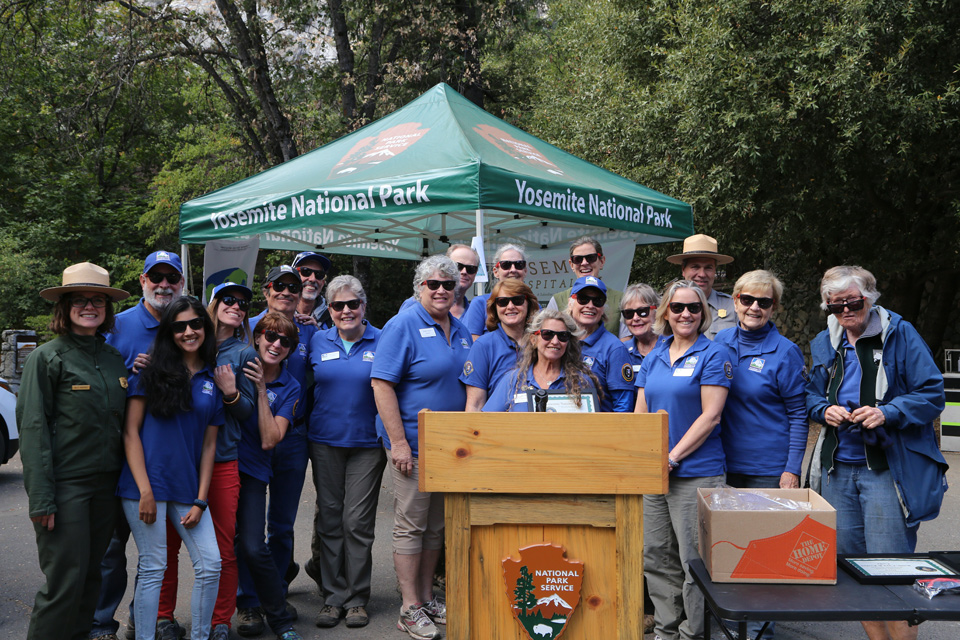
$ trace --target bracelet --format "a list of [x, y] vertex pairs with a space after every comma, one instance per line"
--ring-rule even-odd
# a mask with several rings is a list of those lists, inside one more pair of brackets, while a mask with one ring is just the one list
[[668, 465], [670, 469], [674, 469], [680, 466], [680, 462], [676, 461], [671, 458], [668, 457]]
[[231, 400], [226, 397], [222, 398], [225, 405], [232, 405], [238, 402], [240, 397], [240, 393], [241, 392], [237, 391], [231, 396]]
[[204, 500], [198, 498], [193, 501], [193, 505], [200, 508], [203, 512], [206, 510], [208, 506], [208, 502]]

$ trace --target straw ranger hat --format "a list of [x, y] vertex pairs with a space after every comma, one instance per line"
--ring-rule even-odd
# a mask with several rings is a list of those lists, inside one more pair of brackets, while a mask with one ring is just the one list
[[718, 265], [728, 264], [734, 261], [733, 257], [718, 253], [718, 248], [717, 241], [712, 237], [702, 234], [698, 234], [688, 237], [684, 240], [683, 249], [683, 253], [670, 256], [666, 260], [673, 264], [682, 264], [685, 259], [698, 258], [712, 258], [716, 260]]
[[76, 292], [83, 293], [100, 293], [115, 301], [123, 300], [131, 296], [128, 292], [121, 289], [110, 287], [109, 274], [105, 269], [89, 262], [84, 262], [69, 266], [63, 271], [62, 280], [62, 286], [47, 288], [40, 292], [41, 297], [50, 301], [57, 301], [62, 295]]

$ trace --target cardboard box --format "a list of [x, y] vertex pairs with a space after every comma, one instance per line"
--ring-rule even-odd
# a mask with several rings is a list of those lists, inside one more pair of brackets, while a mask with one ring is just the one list
[[722, 489], [700, 488], [698, 495], [699, 551], [713, 582], [836, 584], [836, 511], [827, 501], [810, 489], [738, 489], [750, 493], [762, 492], [792, 500], [812, 503], [810, 510], [755, 511], [751, 510], [719, 510], [710, 508], [709, 495]]

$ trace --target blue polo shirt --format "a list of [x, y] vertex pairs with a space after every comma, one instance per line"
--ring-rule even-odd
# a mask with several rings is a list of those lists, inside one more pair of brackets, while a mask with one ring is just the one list
[[461, 321], [467, 329], [470, 334], [481, 336], [486, 333], [487, 303], [491, 294], [488, 293], [475, 297], [471, 305], [463, 315]]
[[720, 331], [714, 341], [728, 346], [735, 355], [733, 362], [733, 378], [722, 416], [721, 435], [728, 472], [759, 476], [780, 476], [784, 471], [800, 475], [808, 434], [805, 406], [804, 358], [798, 346], [781, 335], [771, 321], [759, 330], [747, 331], [738, 326]]
[[[861, 406], [861, 392], [862, 370], [855, 348], [847, 339], [846, 331], [843, 331], [838, 349], [842, 351], [844, 359], [841, 384], [837, 390], [837, 404], [848, 410], [851, 405], [857, 407]], [[865, 449], [861, 431], [838, 430], [838, 443], [835, 455], [835, 461], [856, 465], [867, 465]]]
[[[299, 333], [299, 343], [290, 353], [285, 361], [287, 369], [300, 386], [300, 395], [294, 422], [291, 426], [290, 434], [303, 434], [307, 431], [305, 424], [295, 424], [308, 415], [308, 396], [313, 384], [312, 375], [309, 366], [309, 346], [311, 338], [319, 330], [314, 325], [295, 323]], [[269, 312], [265, 309], [262, 313], [250, 319], [249, 328], [252, 336], [256, 324]]]
[[520, 351], [519, 345], [505, 333], [499, 324], [496, 330], [482, 335], [474, 342], [459, 378], [465, 385], [484, 389], [489, 394], [500, 380], [510, 371], [516, 367], [518, 362]]
[[[252, 415], [241, 424], [241, 438], [238, 446], [239, 454], [239, 471], [268, 484], [272, 476], [274, 450], [263, 450], [260, 434], [258, 412], [254, 411]], [[286, 368], [282, 368], [276, 380], [266, 384], [271, 413], [275, 416], [284, 418], [289, 421], [292, 428], [294, 413], [300, 397], [300, 385], [290, 374]]]
[[360, 339], [352, 345], [348, 354], [336, 327], [316, 333], [311, 340], [310, 351], [310, 363], [314, 378], [314, 404], [309, 422], [308, 437], [310, 441], [338, 447], [353, 447], [374, 448], [380, 446], [375, 423], [377, 410], [370, 378], [381, 330], [367, 323]]
[[[414, 456], [418, 455], [418, 412], [425, 408], [437, 411], [464, 411], [466, 404], [466, 391], [458, 377], [467, 359], [472, 342], [469, 331], [455, 318], [448, 313], [450, 325], [450, 343], [448, 344], [442, 328], [421, 305], [407, 312], [396, 315], [384, 325], [370, 377], [394, 383], [406, 439], [412, 450]], [[387, 449], [391, 445], [379, 414], [376, 419], [377, 432]]]
[[[701, 389], [703, 385], [730, 387], [732, 375], [731, 353], [725, 345], [716, 344], [701, 333], [694, 345], [671, 366], [669, 348], [675, 337], [670, 336], [647, 355], [636, 380], [636, 387], [643, 388], [648, 412], [667, 411], [669, 418], [669, 449], [675, 446], [702, 412]], [[681, 464], [672, 474], [681, 477], [697, 477], [716, 476], [724, 473], [725, 458], [718, 425], [699, 448], [683, 460]]]
[[[147, 474], [156, 501], [172, 501], [183, 504], [192, 504], [198, 496], [200, 462], [204, 437], [207, 427], [211, 425], [219, 427], [225, 423], [221, 393], [214, 383], [213, 372], [209, 369], [202, 369], [190, 379], [192, 403], [192, 410], [179, 412], [168, 418], [157, 417], [147, 405], [143, 423], [140, 432]], [[125, 460], [121, 473], [116, 494], [123, 498], [140, 500], [140, 493], [129, 466]], [[140, 383], [140, 376], [135, 375], [130, 378], [127, 397], [144, 396]]]
[[217, 439], [216, 462], [226, 462], [236, 460], [238, 456], [237, 446], [240, 439], [241, 423], [256, 411], [256, 391], [254, 383], [243, 374], [244, 366], [258, 356], [252, 347], [232, 336], [218, 346], [217, 366], [230, 364], [236, 377], [236, 386], [241, 396], [232, 404], [224, 404], [225, 424], [218, 432]]
[[115, 315], [115, 327], [113, 332], [106, 334], [106, 342], [118, 349], [123, 357], [127, 369], [131, 370], [137, 355], [141, 353], [148, 353], [156, 336], [159, 321], [153, 317], [147, 309], [145, 300], [141, 298], [140, 302], [135, 306]]
[[599, 380], [603, 393], [603, 397], [600, 402], [600, 410], [604, 412], [629, 412], [633, 410], [635, 376], [630, 355], [625, 345], [618, 338], [608, 331], [601, 323], [596, 330], [581, 342], [581, 347], [583, 360]]
[[[515, 370], [500, 378], [482, 409], [485, 412], [528, 412], [529, 410], [526, 391], [542, 389], [536, 381], [532, 365], [526, 373], [523, 383], [518, 391], [516, 386], [518, 372]], [[563, 390], [565, 386], [565, 377], [562, 372], [549, 386], [547, 390]], [[589, 381], [583, 381], [583, 388], [585, 392], [597, 392]]]

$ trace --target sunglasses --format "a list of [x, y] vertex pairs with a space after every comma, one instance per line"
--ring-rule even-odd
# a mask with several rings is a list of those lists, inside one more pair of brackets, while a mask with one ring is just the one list
[[265, 340], [269, 343], [279, 342], [282, 348], [290, 349], [292, 342], [290, 338], [284, 335], [278, 333], [272, 330], [267, 330], [262, 333]]
[[690, 313], [695, 315], [701, 313], [703, 304], [699, 302], [688, 303], [672, 302], [668, 304], [671, 312], [678, 315], [682, 313], [686, 308]]
[[570, 339], [572, 335], [569, 331], [538, 330], [534, 333], [540, 336], [545, 342], [551, 342], [555, 336], [561, 343], [567, 343]]
[[738, 294], [737, 298], [745, 307], [750, 308], [755, 302], [761, 310], [770, 309], [774, 303], [774, 299], [769, 297], [756, 297], [745, 294]]
[[526, 260], [500, 260], [497, 264], [501, 269], [505, 270], [509, 270], [515, 267], [518, 270], [523, 270], [526, 268], [527, 262]]
[[442, 286], [445, 291], [452, 291], [456, 287], [457, 281], [453, 280], [426, 280], [421, 284], [425, 284], [429, 290], [434, 291], [438, 290]]
[[353, 300], [342, 301], [338, 301], [329, 303], [329, 307], [338, 312], [342, 312], [345, 306], [350, 308], [348, 309], [354, 310], [358, 309], [361, 304], [361, 300], [357, 299], [351, 299]]
[[851, 311], [858, 311], [864, 309], [865, 297], [861, 297], [849, 300], [844, 300], [837, 303], [828, 303], [826, 306], [830, 314], [841, 314], [845, 307]]
[[71, 299], [71, 307], [78, 309], [83, 309], [89, 304], [98, 309], [106, 306], [107, 301], [105, 297], [100, 296], [91, 298], [80, 296], [73, 296]]
[[576, 293], [576, 301], [581, 305], [586, 305], [591, 302], [592, 302], [595, 307], [599, 308], [605, 306], [607, 298], [603, 295], [596, 295], [592, 296], [584, 293]]
[[293, 294], [299, 294], [302, 290], [302, 284], [298, 283], [282, 282], [278, 281], [269, 284], [278, 293], [287, 290]]
[[172, 322], [170, 326], [174, 334], [182, 334], [189, 328], [195, 331], [203, 330], [204, 324], [203, 318], [197, 317], [189, 320], [179, 321]]
[[502, 308], [506, 308], [508, 304], [513, 303], [517, 307], [522, 306], [526, 300], [526, 297], [523, 295], [515, 295], [517, 296], [501, 297], [497, 297], [495, 300], [498, 307]]
[[599, 258], [601, 254], [595, 253], [583, 255], [570, 255], [570, 261], [577, 265], [581, 265], [585, 259], [588, 264], [594, 264]]
[[317, 280], [321, 280], [325, 278], [326, 273], [322, 269], [318, 269], [306, 267], [297, 267], [298, 271], [302, 277], [307, 278], [313, 275]]
[[182, 274], [175, 272], [151, 272], [146, 274], [147, 278], [154, 284], [159, 284], [165, 280], [172, 285], [178, 284], [182, 278]]
[[466, 270], [468, 274], [472, 275], [477, 273], [479, 269], [479, 265], [471, 265], [460, 263], [456, 263], [458, 271]]
[[656, 310], [657, 304], [633, 309], [622, 309], [621, 313], [624, 319], [629, 320], [633, 318], [635, 314], [641, 318], [645, 318], [649, 316], [652, 310]]
[[229, 295], [228, 295], [221, 298], [221, 303], [223, 306], [230, 307], [236, 305], [238, 306], [240, 310], [245, 312], [249, 309], [250, 303], [248, 300]]

